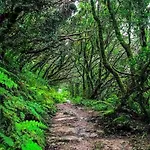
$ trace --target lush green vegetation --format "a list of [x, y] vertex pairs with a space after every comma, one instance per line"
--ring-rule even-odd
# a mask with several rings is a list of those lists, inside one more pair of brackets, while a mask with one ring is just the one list
[[46, 143], [45, 132], [47, 128], [48, 120], [55, 114], [56, 110], [55, 104], [58, 103], [66, 102], [66, 98], [70, 95], [64, 88], [61, 92], [58, 92], [56, 87], [51, 88], [48, 84], [47, 81], [29, 71], [25, 71], [16, 75], [13, 73], [8, 71], [0, 66], [0, 85], [1, 83], [0, 92], [0, 96], [1, 101], [0, 106], [0, 121], [1, 119], [0, 126], [1, 124], [0, 131], [0, 138], [1, 143], [0, 148], [1, 150], [10, 149], [10, 150], [15, 149], [20, 149], [25, 150], [32, 149], [43, 150]]
[[116, 105], [119, 105], [119, 100], [117, 96], [116, 95], [112, 95], [111, 98], [106, 99], [105, 101], [95, 100], [82, 99], [81, 97], [72, 98], [72, 102], [78, 105], [83, 105], [87, 107], [89, 107], [96, 111], [100, 112], [100, 115], [104, 116], [105, 115], [113, 114], [115, 111]]
[[[104, 116], [111, 116], [116, 122], [119, 120], [127, 120], [130, 114], [130, 120], [138, 120], [150, 123], [150, 41], [150, 16], [150, 5], [149, 0], [98, 0], [91, 0], [87, 2], [68, 1], [60, 0], [34, 0], [30, 1], [26, 0], [21, 0], [17, 1], [11, 0], [0, 0], [0, 95], [0, 150], [27, 150], [34, 149], [39, 150], [44, 149], [45, 143], [45, 132], [47, 128], [47, 119], [56, 112], [55, 103], [65, 102], [70, 96], [76, 104], [82, 104], [100, 112]], [[58, 91], [59, 87], [63, 88], [61, 92]], [[125, 115], [120, 117], [120, 114]]]
[[72, 47], [73, 59], [75, 63], [76, 73], [77, 78], [72, 79], [70, 87], [72, 96], [80, 96], [86, 99], [90, 99], [98, 101], [102, 106], [99, 106], [100, 108], [108, 104], [108, 108], [112, 110], [110, 106], [107, 102], [112, 103], [113, 107], [113, 111], [123, 113], [130, 114], [132, 119], [137, 119], [144, 120], [148, 122], [150, 121], [150, 75], [149, 77], [150, 69], [150, 62], [149, 27], [149, 1], [145, 0], [141, 1], [133, 1], [129, 0], [125, 1], [113, 1], [109, 0], [103, 1], [96, 1], [92, 0], [89, 2], [79, 2], [79, 13], [74, 17], [73, 22], [74, 24], [69, 28], [71, 33], [73, 26], [76, 30], [76, 32], [80, 33], [80, 38], [72, 32], [73, 37], [76, 38], [70, 44]]
[[46, 81], [30, 72], [24, 72], [17, 75], [13, 73], [8, 71], [1, 67], [0, 70], [0, 85], [1, 83], [0, 92], [1, 97], [0, 110], [0, 125], [1, 123], [0, 131], [1, 143], [0, 148], [1, 150], [10, 149], [20, 149], [25, 150], [30, 149], [34, 149], [41, 150], [45, 145], [45, 138], [44, 133], [47, 128], [46, 124], [47, 126], [46, 118], [54, 114], [56, 110], [53, 99], [51, 96], [50, 88]]
[[[58, 80], [57, 73], [61, 68], [61, 51], [54, 53], [53, 48], [57, 47], [58, 43], [57, 34], [58, 27], [65, 22], [72, 12], [76, 11], [75, 5], [69, 3], [67, 6], [59, 4], [54, 1], [29, 1], [23, 0], [19, 1], [9, 1], [0, 1], [0, 77], [0, 146], [0, 150], [39, 150], [45, 149], [46, 141], [45, 133], [47, 129], [47, 124], [56, 111], [55, 103], [64, 102], [69, 95], [64, 89], [60, 92], [57, 91], [58, 89], [54, 83], [57, 78]], [[60, 64], [56, 64], [57, 58]], [[51, 70], [51, 76], [50, 73], [50, 68]]]

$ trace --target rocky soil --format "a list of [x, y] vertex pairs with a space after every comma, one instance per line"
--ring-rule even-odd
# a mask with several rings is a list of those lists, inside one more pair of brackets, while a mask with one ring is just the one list
[[131, 144], [126, 136], [111, 136], [106, 136], [102, 128], [96, 128], [95, 123], [91, 122], [90, 119], [93, 116], [99, 115], [96, 112], [83, 108], [76, 106], [72, 105], [74, 104], [64, 103], [66, 104], [59, 104], [58, 107], [58, 111], [55, 117], [53, 118], [51, 127], [47, 137], [47, 141], [48, 145], [47, 144], [46, 150], [132, 150], [133, 148]]

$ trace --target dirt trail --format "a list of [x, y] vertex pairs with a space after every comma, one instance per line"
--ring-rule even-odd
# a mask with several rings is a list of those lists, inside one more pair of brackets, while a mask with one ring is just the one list
[[124, 137], [106, 137], [104, 131], [101, 129], [95, 128], [95, 124], [89, 121], [92, 116], [96, 115], [94, 111], [83, 109], [85, 108], [78, 107], [68, 103], [64, 103], [66, 104], [59, 104], [58, 107], [59, 110], [54, 118], [53, 117], [52, 123], [51, 132], [49, 133], [47, 141], [48, 141], [48, 145], [46, 149], [47, 150], [132, 150], [132, 148], [128, 140]]

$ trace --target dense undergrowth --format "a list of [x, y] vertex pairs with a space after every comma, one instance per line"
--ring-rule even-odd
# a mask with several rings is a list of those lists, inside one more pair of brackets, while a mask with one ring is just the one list
[[55, 89], [50, 87], [45, 80], [32, 73], [28, 71], [24, 71], [23, 73], [14, 74], [5, 69], [0, 66], [0, 144], [0, 150], [43, 150], [46, 143], [45, 138], [45, 132], [47, 128], [47, 121], [56, 111], [55, 103], [59, 102], [64, 101], [64, 97], [63, 93], [58, 94]]
[[123, 135], [128, 133], [129, 134], [147, 134], [149, 131], [149, 125], [146, 121], [142, 120], [142, 116], [141, 118], [139, 117], [143, 115], [142, 114], [140, 108], [137, 103], [133, 104], [132, 105], [132, 111], [136, 113], [135, 114], [129, 113], [125, 111], [124, 112], [120, 111], [120, 113], [117, 108], [120, 104], [119, 98], [115, 95], [112, 95], [112, 96], [104, 101], [97, 100], [85, 99], [81, 97], [78, 97], [72, 98], [72, 102], [77, 105], [85, 106], [86, 107], [94, 110], [98, 112], [99, 114], [98, 118], [94, 118], [97, 120], [99, 120], [99, 122], [97, 122], [98, 125], [99, 123], [102, 128], [102, 125], [107, 134], [123, 134]]

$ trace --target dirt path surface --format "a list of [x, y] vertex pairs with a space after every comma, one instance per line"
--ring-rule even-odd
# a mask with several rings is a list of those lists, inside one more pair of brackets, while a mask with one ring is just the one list
[[96, 115], [96, 113], [90, 110], [87, 110], [83, 108], [75, 106], [71, 104], [67, 103], [63, 104], [59, 104], [58, 107], [59, 110], [54, 118], [53, 117], [51, 131], [49, 134], [47, 139], [48, 143], [46, 150], [132, 150], [132, 148], [128, 140], [124, 137], [110, 137], [106, 137], [104, 131], [101, 129], [95, 128], [95, 124], [91, 122], [90, 123], [90, 118], [94, 115]]

